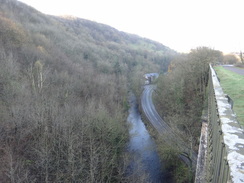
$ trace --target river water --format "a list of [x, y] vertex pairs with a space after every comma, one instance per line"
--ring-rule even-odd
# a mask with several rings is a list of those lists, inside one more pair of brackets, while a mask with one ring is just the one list
[[130, 106], [129, 115], [127, 120], [130, 126], [130, 140], [128, 145], [128, 149], [130, 153], [134, 156], [133, 162], [131, 162], [130, 169], [132, 172], [138, 174], [138, 176], [148, 175], [148, 178], [146, 182], [161, 183], [166, 182], [167, 181], [163, 181], [164, 177], [164, 175], [158, 154], [156, 150], [156, 145], [154, 141], [149, 134], [143, 122], [142, 122], [140, 114], [138, 110], [138, 106], [136, 102], [136, 97], [132, 94], [131, 93], [130, 100]]

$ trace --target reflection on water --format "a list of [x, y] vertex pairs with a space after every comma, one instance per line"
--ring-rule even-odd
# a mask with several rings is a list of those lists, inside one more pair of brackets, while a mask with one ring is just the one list
[[130, 126], [130, 139], [128, 147], [130, 153], [131, 152], [135, 156], [134, 160], [135, 161], [131, 163], [131, 171], [135, 171], [139, 174], [141, 173], [145, 174], [145, 173], [149, 175], [149, 179], [151, 179], [147, 181], [158, 183], [163, 182], [163, 173], [161, 169], [161, 166], [159, 157], [156, 151], [156, 146], [154, 141], [153, 140], [150, 136], [144, 124], [141, 119], [136, 102], [135, 96], [131, 94], [130, 101], [130, 106], [129, 115], [127, 120]]

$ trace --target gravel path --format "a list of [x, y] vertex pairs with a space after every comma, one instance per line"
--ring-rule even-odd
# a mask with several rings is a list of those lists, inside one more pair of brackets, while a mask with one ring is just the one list
[[233, 65], [223, 65], [224, 68], [233, 72], [237, 73], [241, 75], [244, 75], [244, 69], [232, 66]]

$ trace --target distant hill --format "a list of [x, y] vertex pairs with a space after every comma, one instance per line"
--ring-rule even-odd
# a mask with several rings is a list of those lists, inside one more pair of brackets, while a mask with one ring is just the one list
[[125, 169], [129, 162], [129, 157], [124, 156], [123, 151], [128, 140], [128, 132], [126, 124], [128, 105], [127, 99], [128, 91], [132, 90], [139, 95], [142, 77], [147, 72], [163, 72], [167, 70], [169, 63], [176, 52], [157, 42], [134, 35], [121, 32], [109, 26], [74, 17], [57, 17], [44, 14], [16, 0], [0, 0], [0, 137], [0, 182], [27, 182], [31, 180], [36, 182], [131, 182], [133, 177], [126, 177]]
[[[63, 53], [63, 49], [65, 49], [65, 53], [69, 54], [70, 52], [79, 50], [79, 54], [83, 54], [85, 58], [92, 57], [97, 57], [102, 58], [99, 52], [103, 53], [108, 51], [111, 55], [119, 57], [126, 57], [135, 62], [136, 62], [135, 56], [142, 56], [141, 62], [147, 61], [152, 63], [156, 59], [158, 63], [163, 64], [159, 61], [170, 55], [175, 54], [175, 52], [167, 47], [157, 42], [134, 35], [121, 32], [109, 26], [82, 19], [73, 17], [57, 17], [45, 15], [26, 5], [20, 2], [11, 0], [2, 0], [1, 7], [0, 6], [3, 25], [6, 29], [15, 29], [14, 35], [13, 35], [16, 40], [9, 40], [13, 47], [18, 45], [12, 41], [19, 41], [19, 45], [23, 41], [28, 41], [26, 46], [30, 46], [33, 50], [38, 47], [49, 51], [49, 55], [53, 59], [51, 47], [53, 49], [57, 49]], [[10, 35], [3, 35], [4, 39], [8, 39]], [[37, 58], [41, 56], [35, 53]], [[71, 56], [68, 58], [74, 60]], [[47, 58], [43, 58], [43, 60], [48, 60]], [[94, 50], [92, 54], [90, 50]], [[56, 52], [55, 56], [57, 56], [57, 52]]]
[[79, 35], [83, 32], [84, 33], [94, 41], [99, 42], [116, 43], [122, 45], [126, 45], [132, 48], [147, 49], [150, 51], [158, 51], [162, 52], [173, 51], [171, 50], [167, 47], [155, 41], [137, 36], [137, 35], [130, 34], [116, 30], [116, 29], [107, 25], [102, 24], [83, 19], [70, 16], [65, 16], [67, 17], [61, 17], [63, 18], [57, 17], [59, 21], [64, 23], [64, 25], [68, 27], [78, 35]]

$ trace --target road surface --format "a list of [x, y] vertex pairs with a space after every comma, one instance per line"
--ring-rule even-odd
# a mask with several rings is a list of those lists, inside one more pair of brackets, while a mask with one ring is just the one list
[[224, 68], [231, 71], [241, 75], [244, 75], [244, 69], [242, 68], [235, 67], [232, 65], [223, 65]]
[[[152, 94], [156, 87], [155, 85], [144, 85], [144, 90], [141, 97], [141, 103], [143, 111], [146, 116], [155, 129], [157, 130], [160, 135], [164, 135], [164, 139], [174, 145], [178, 147], [182, 152], [187, 153], [184, 155], [180, 154], [180, 157], [185, 163], [189, 165], [190, 164], [189, 159], [185, 157], [189, 155], [190, 149], [189, 149], [187, 144], [178, 135], [173, 133], [173, 131], [169, 125], [162, 119], [156, 110], [152, 100]], [[193, 166], [196, 165], [197, 158], [197, 154], [194, 152], [192, 152], [192, 160]]]
[[157, 87], [154, 85], [146, 85], [145, 84], [144, 89], [141, 99], [142, 108], [146, 116], [154, 127], [159, 133], [160, 134], [165, 133], [171, 131], [171, 130], [167, 123], [165, 123], [161, 117], [159, 115], [156, 110], [154, 104], [153, 106], [152, 98], [152, 94], [154, 90]]

